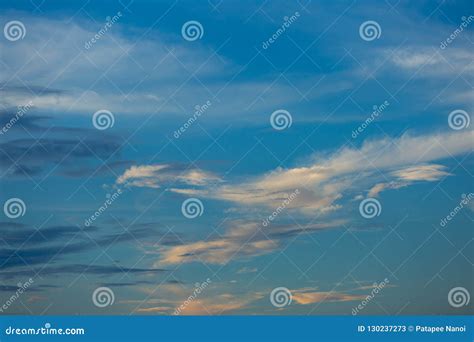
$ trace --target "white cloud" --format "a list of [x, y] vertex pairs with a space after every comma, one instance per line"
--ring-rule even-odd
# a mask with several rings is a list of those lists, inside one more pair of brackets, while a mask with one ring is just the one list
[[383, 191], [389, 189], [397, 189], [408, 186], [413, 182], [418, 181], [424, 181], [431, 182], [440, 180], [442, 177], [452, 175], [445, 171], [446, 167], [442, 165], [434, 164], [430, 164], [426, 165], [419, 165], [398, 170], [390, 174], [398, 179], [396, 181], [392, 181], [385, 183], [379, 183], [371, 188], [368, 194], [369, 197], [376, 197]]
[[[136, 186], [157, 188], [163, 183], [168, 183], [170, 191], [181, 194], [212, 198], [235, 203], [245, 207], [264, 206], [270, 208], [277, 208], [298, 188], [299, 194], [286, 205], [284, 209], [295, 209], [313, 216], [330, 212], [342, 208], [340, 201], [369, 190], [370, 195], [376, 196], [383, 190], [404, 187], [416, 181], [435, 181], [449, 174], [442, 165], [426, 163], [436, 160], [452, 157], [472, 151], [473, 131], [467, 130], [460, 132], [452, 132], [414, 136], [407, 134], [395, 139], [384, 138], [365, 142], [360, 148], [345, 147], [327, 157], [317, 159], [307, 165], [287, 169], [279, 168], [266, 174], [241, 181], [237, 184], [230, 183], [222, 184], [223, 180], [211, 173], [195, 169], [180, 171], [165, 165], [145, 165], [132, 167], [117, 179], [117, 183]], [[193, 188], [185, 187], [192, 184]]]
[[117, 178], [116, 183], [129, 186], [140, 187], [159, 188], [164, 185], [173, 184], [177, 183], [198, 186], [203, 186], [212, 182], [220, 182], [219, 178], [213, 174], [196, 169], [182, 170], [176, 169], [169, 165], [161, 164], [156, 164], [152, 165], [141, 165], [133, 166], [128, 169], [121, 175]]
[[445, 176], [452, 175], [445, 171], [446, 167], [442, 165], [434, 164], [429, 165], [420, 165], [412, 167], [405, 168], [394, 172], [392, 174], [402, 180], [409, 181], [436, 181]]
[[398, 50], [394, 55], [391, 51], [385, 52], [390, 55], [391, 61], [397, 66], [412, 72], [422, 68], [418, 75], [441, 76], [452, 76], [453, 72], [457, 73], [474, 71], [474, 65], [472, 62], [474, 57], [474, 53], [470, 50], [461, 48], [455, 48], [451, 47], [445, 50], [432, 49], [416, 47], [417, 48], [406, 48]]
[[275, 208], [295, 189], [299, 189], [300, 193], [286, 208], [295, 208], [314, 216], [319, 213], [326, 213], [341, 208], [337, 201], [357, 191], [366, 191], [375, 184], [384, 183], [371, 191], [376, 194], [384, 189], [405, 186], [414, 181], [433, 181], [448, 174], [441, 165], [424, 165], [428, 162], [451, 157], [472, 151], [473, 131], [463, 131], [414, 136], [406, 134], [396, 139], [387, 138], [365, 142], [360, 148], [345, 147], [325, 158], [321, 158], [306, 166], [300, 166], [288, 169], [279, 168], [264, 175], [237, 184], [223, 185], [200, 189], [170, 189], [178, 193], [219, 199], [247, 206], [260, 205]]
[[300, 226], [294, 225], [279, 225], [273, 224], [267, 227], [264, 227], [258, 223], [237, 221], [231, 223], [231, 227], [227, 231], [222, 237], [216, 239], [205, 241], [204, 240], [171, 247], [162, 249], [161, 258], [155, 265], [177, 264], [203, 261], [201, 262], [216, 264], [225, 264], [231, 260], [237, 258], [254, 257], [260, 255], [267, 254], [278, 248], [282, 239], [301, 234], [306, 234], [321, 230], [338, 227], [342, 225], [344, 221], [339, 220], [322, 224], [312, 224]]
[[292, 295], [292, 299], [297, 303], [301, 305], [305, 305], [323, 302], [336, 302], [355, 301], [362, 300], [366, 298], [366, 296], [359, 295], [355, 295], [332, 291], [314, 291], [318, 289], [307, 288], [301, 289], [291, 290]]
[[[300, 99], [300, 94], [290, 85], [264, 80], [241, 81], [234, 78], [242, 68], [214, 50], [196, 42], [192, 46], [182, 39], [180, 29], [174, 36], [155, 31], [150, 32], [145, 36], [141, 36], [144, 32], [137, 29], [130, 38], [124, 33], [120, 19], [88, 50], [83, 46], [103, 27], [103, 23], [78, 22], [31, 17], [25, 17], [28, 38], [13, 44], [5, 39], [0, 40], [3, 67], [0, 76], [0, 106], [13, 107], [31, 100], [37, 109], [46, 110], [50, 113], [64, 112], [91, 114], [100, 109], [107, 109], [116, 114], [154, 114], [174, 118], [176, 114], [189, 115], [196, 105], [212, 100], [213, 106], [206, 115], [210, 117], [226, 115], [229, 119], [241, 119], [247, 111], [252, 112], [268, 108], [269, 102], [274, 106], [287, 105]], [[5, 17], [0, 17], [2, 23], [7, 21]], [[41, 84], [43, 88], [34, 87]], [[250, 109], [243, 108], [242, 103]]]

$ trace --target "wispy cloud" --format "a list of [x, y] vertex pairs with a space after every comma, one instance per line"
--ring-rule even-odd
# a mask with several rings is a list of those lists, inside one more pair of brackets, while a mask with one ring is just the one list
[[224, 264], [233, 259], [249, 257], [253, 257], [269, 253], [278, 248], [282, 240], [294, 236], [302, 234], [308, 234], [317, 231], [338, 227], [344, 222], [338, 221], [320, 224], [313, 224], [298, 226], [294, 224], [290, 225], [273, 225], [265, 227], [257, 223], [241, 222], [232, 222], [230, 227], [223, 237], [206, 241], [200, 241], [164, 249], [162, 251], [162, 257], [155, 265], [187, 263], [199, 261], [216, 264]]
[[323, 302], [341, 302], [361, 300], [365, 298], [365, 296], [359, 295], [355, 295], [333, 291], [315, 291], [315, 289], [309, 288], [304, 289], [297, 289], [291, 291], [293, 300], [298, 304], [305, 305]]
[[307, 165], [287, 169], [279, 168], [268, 173], [236, 184], [211, 186], [203, 189], [187, 188], [170, 188], [177, 193], [213, 198], [232, 202], [244, 206], [258, 205], [275, 208], [297, 188], [301, 194], [288, 204], [289, 209], [297, 209], [302, 212], [325, 213], [342, 208], [338, 200], [355, 192], [363, 192], [368, 191], [382, 180], [390, 182], [390, 180], [404, 181], [403, 187], [415, 181], [434, 181], [449, 173], [440, 165], [425, 165], [429, 162], [468, 153], [472, 150], [473, 130], [455, 133], [451, 132], [416, 136], [405, 134], [398, 138], [389, 138], [367, 141], [359, 148], [345, 147], [325, 158], [320, 158]]
[[442, 165], [432, 164], [430, 165], [421, 165], [407, 168], [397, 171], [393, 172], [392, 174], [402, 180], [409, 181], [436, 181], [445, 176], [451, 175], [450, 173], [445, 171], [446, 167]]
[[158, 188], [164, 185], [174, 183], [180, 183], [189, 185], [202, 186], [211, 183], [218, 182], [219, 178], [211, 173], [202, 171], [198, 169], [182, 170], [176, 167], [170, 166], [172, 165], [158, 164], [156, 165], [143, 165], [133, 166], [126, 170], [117, 180], [117, 184], [124, 184], [130, 186], [141, 187]]
[[390, 175], [396, 177], [397, 180], [384, 183], [379, 183], [373, 186], [368, 193], [369, 197], [377, 197], [382, 191], [390, 189], [398, 189], [409, 185], [416, 181], [422, 181], [431, 182], [440, 180], [443, 177], [452, 175], [446, 171], [446, 166], [435, 164], [429, 164], [427, 165], [421, 165], [405, 168], [391, 173]]
[[[53, 113], [74, 113], [91, 114], [102, 108], [118, 113], [141, 115], [153, 113], [171, 120], [170, 114], [185, 114], [182, 109], [192, 111], [195, 105], [212, 98], [214, 104], [207, 117], [219, 117], [224, 113], [243, 114], [242, 103], [247, 103], [248, 111], [262, 110], [270, 102], [277, 106], [297, 101], [301, 96], [292, 86], [264, 80], [242, 80], [234, 78], [242, 67], [219, 52], [197, 42], [190, 47], [177, 30], [175, 36], [156, 30], [149, 32], [136, 28], [137, 36], [130, 37], [123, 32], [121, 20], [115, 23], [113, 28], [89, 49], [84, 49], [84, 43], [94, 37], [103, 24], [85, 21], [72, 21], [67, 23], [59, 19], [28, 17], [28, 44], [18, 44], [13, 50], [6, 40], [0, 41], [3, 63], [8, 66], [0, 79], [0, 106], [13, 107], [32, 100], [37, 110]], [[48, 84], [47, 88], [36, 88], [35, 84]], [[29, 58], [34, 55], [40, 58]]]

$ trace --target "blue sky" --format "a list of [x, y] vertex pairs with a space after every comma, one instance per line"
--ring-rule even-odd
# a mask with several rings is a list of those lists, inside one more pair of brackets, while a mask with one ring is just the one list
[[[19, 218], [3, 209], [0, 255], [0, 305], [17, 292], [17, 284], [32, 279], [34, 283], [4, 311], [13, 314], [172, 314], [181, 306], [180, 314], [248, 314], [291, 315], [350, 314], [361, 304], [360, 314], [465, 314], [472, 311], [472, 303], [457, 307], [450, 304], [448, 292], [456, 286], [473, 293], [472, 172], [473, 52], [473, 7], [470, 1], [368, 2], [315, 2], [123, 1], [58, 1], [1, 3], [0, 23], [5, 30], [0, 40], [0, 124], [4, 128], [0, 137], [1, 200], [21, 199]], [[104, 287], [113, 302], [103, 307], [95, 305], [94, 290]], [[272, 290], [284, 287], [285, 305], [275, 305]], [[181, 32], [189, 21], [197, 22], [198, 37]], [[20, 22], [20, 38], [7, 30], [12, 21]], [[191, 198], [198, 215], [183, 209], [183, 203]], [[368, 201], [376, 207], [360, 207]]]

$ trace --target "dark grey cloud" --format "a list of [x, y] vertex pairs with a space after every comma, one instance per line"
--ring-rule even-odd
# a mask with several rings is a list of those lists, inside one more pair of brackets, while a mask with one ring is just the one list
[[61, 172], [61, 174], [70, 177], [78, 178], [87, 177], [91, 175], [99, 176], [104, 175], [108, 175], [112, 174], [114, 176], [121, 173], [126, 169], [134, 164], [136, 162], [129, 160], [116, 160], [118, 161], [107, 162], [104, 164], [102, 164], [95, 168], [89, 167], [65, 167]]
[[33, 245], [46, 244], [56, 240], [61, 240], [66, 241], [78, 233], [85, 232], [91, 233], [98, 230], [98, 228], [93, 226], [81, 228], [74, 226], [56, 226], [44, 227], [37, 229], [28, 226], [24, 224], [11, 222], [0, 222], [0, 230], [1, 234], [0, 239], [0, 247], [18, 247], [25, 244], [28, 246]]
[[[167, 269], [159, 268], [147, 268], [123, 267], [115, 264], [113, 265], [95, 265], [77, 264], [67, 264], [56, 266], [50, 266], [39, 268], [24, 268], [1, 273], [0, 278], [7, 279], [13, 279], [23, 277], [33, 278], [36, 274], [40, 277], [68, 274], [83, 274], [107, 277], [107, 276], [128, 274], [137, 275], [145, 275], [158, 274], [169, 271]], [[40, 285], [44, 288], [57, 286], [49, 284], [47, 285]], [[7, 289], [11, 289], [14, 287], [9, 287]]]
[[29, 95], [33, 96], [44, 95], [60, 95], [66, 93], [66, 91], [58, 89], [34, 85], [27, 85], [29, 86], [21, 85], [10, 85], [4, 82], [0, 82], [0, 94], [5, 93], [9, 93]]
[[36, 139], [30, 138], [16, 139], [0, 144], [0, 168], [8, 171], [9, 175], [28, 176], [33, 176], [60, 164], [60, 169], [67, 168], [80, 167], [88, 162], [99, 164], [114, 154], [117, 155], [121, 146], [117, 140], [109, 137], [95, 138], [88, 138], [73, 137], [69, 138], [44, 138]]
[[[162, 282], [153, 281], [149, 280], [135, 280], [137, 281], [125, 282], [107, 282], [99, 283], [98, 286], [112, 287], [125, 287], [141, 285], [152, 285], [156, 286]], [[176, 280], [169, 280], [164, 282], [164, 283], [171, 284], [184, 284], [180, 281]]]
[[[156, 228], [160, 225], [156, 223], [139, 224], [131, 226], [127, 231], [117, 228], [117, 232], [103, 233], [104, 228], [94, 226], [88, 227], [66, 226], [53, 226], [36, 229], [20, 223], [0, 222], [0, 270], [3, 270], [26, 266], [31, 267], [37, 265], [62, 261], [66, 256], [98, 248], [107, 248], [114, 245], [130, 241], [134, 242], [152, 237], [164, 245], [176, 245], [180, 243], [180, 238], [176, 235], [166, 234]], [[5, 274], [0, 273], [0, 278]]]
[[[40, 115], [33, 115], [27, 114], [23, 115], [19, 120], [15, 118], [17, 114], [18, 110], [17, 108], [8, 108], [10, 109], [0, 110], [0, 128], [1, 130], [4, 126], [6, 130], [2, 135], [7, 138], [10, 133], [8, 132], [15, 133], [16, 130], [21, 132], [25, 130], [33, 132], [38, 131], [46, 130], [48, 128], [38, 124], [41, 122], [50, 118], [51, 117]], [[14, 120], [14, 124], [11, 124], [12, 120]]]
[[78, 243], [73, 243], [65, 245], [60, 245], [58, 244], [50, 246], [46, 246], [15, 249], [17, 248], [4, 248], [0, 249], [0, 270], [21, 266], [32, 266], [38, 264], [47, 263], [56, 258], [60, 258], [65, 255], [84, 251], [91, 248], [91, 244], [86, 242], [80, 242]]
[[[91, 175], [102, 175], [113, 172], [117, 168], [121, 172], [132, 164], [132, 161], [120, 161], [120, 155], [122, 143], [122, 138], [93, 128], [92, 121], [89, 126], [75, 127], [69, 127], [57, 122], [58, 118], [39, 113], [32, 107], [18, 117], [19, 108], [9, 108], [0, 110], [0, 133], [2, 140], [0, 147], [0, 170], [10, 176], [23, 177], [27, 176], [32, 177], [39, 175], [48, 169], [58, 166], [57, 173], [65, 176], [76, 177], [85, 177]], [[47, 92], [52, 90], [42, 90]]]
[[48, 267], [41, 271], [41, 275], [54, 274], [88, 274], [102, 276], [127, 273], [132, 274], [148, 274], [161, 273], [167, 271], [166, 269], [156, 268], [135, 268], [123, 267], [116, 265], [95, 265], [75, 264], [70, 265], [65, 265], [54, 267]]
[[[45, 285], [36, 285], [38, 286], [33, 285], [29, 286], [27, 291], [30, 292], [37, 292], [42, 291], [53, 288], [58, 288], [59, 286], [47, 284], [43, 284]], [[17, 290], [21, 288], [17, 285], [0, 285], [0, 292], [13, 293], [17, 291]]]

